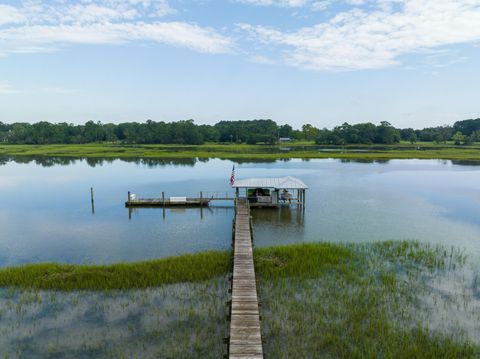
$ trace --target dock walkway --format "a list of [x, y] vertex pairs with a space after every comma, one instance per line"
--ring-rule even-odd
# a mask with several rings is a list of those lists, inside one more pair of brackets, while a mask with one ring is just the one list
[[250, 214], [248, 204], [245, 199], [237, 199], [236, 204], [235, 224], [234, 233], [234, 252], [232, 286], [231, 317], [229, 347], [229, 359], [240, 359], [263, 358], [263, 352], [260, 323], [253, 256], [252, 241], [252, 236], [250, 224]]

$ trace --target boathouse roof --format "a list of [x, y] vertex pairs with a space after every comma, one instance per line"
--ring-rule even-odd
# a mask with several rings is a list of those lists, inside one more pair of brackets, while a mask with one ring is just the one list
[[235, 180], [235, 181], [232, 187], [237, 188], [263, 188], [286, 189], [308, 189], [308, 186], [304, 182], [297, 178], [286, 176], [288, 177], [274, 178], [254, 178]]

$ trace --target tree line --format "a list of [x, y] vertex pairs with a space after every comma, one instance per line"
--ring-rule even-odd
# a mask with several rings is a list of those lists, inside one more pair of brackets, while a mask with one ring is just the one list
[[0, 122], [0, 142], [11, 144], [81, 144], [98, 142], [136, 144], [179, 144], [198, 145], [206, 142], [263, 144], [275, 144], [281, 139], [290, 139], [294, 141], [314, 141], [318, 144], [342, 145], [351, 144], [394, 144], [404, 140], [413, 143], [420, 141], [442, 143], [453, 141], [457, 144], [469, 144], [480, 141], [480, 118], [458, 121], [453, 126], [447, 125], [421, 129], [405, 128], [396, 128], [384, 120], [378, 125], [371, 123], [350, 124], [345, 123], [332, 129], [318, 128], [310, 124], [305, 124], [298, 130], [287, 124], [279, 126], [275, 121], [268, 119], [241, 121], [221, 121], [213, 125], [196, 125], [193, 120], [173, 122], [157, 122], [149, 120], [143, 123], [131, 122], [117, 124], [88, 121], [84, 124], [52, 123], [44, 121], [32, 124], [26, 123], [15, 123], [9, 124]]

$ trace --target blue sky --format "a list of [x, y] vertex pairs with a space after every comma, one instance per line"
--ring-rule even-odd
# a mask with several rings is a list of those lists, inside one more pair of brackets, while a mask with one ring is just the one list
[[297, 127], [307, 122], [323, 128], [348, 123], [389, 121], [397, 126], [417, 128], [445, 124], [464, 119], [480, 117], [480, 0], [175, 0], [28, 0], [24, 1], [0, 1], [0, 122], [42, 121], [82, 123], [89, 120], [111, 122], [155, 120], [173, 121], [192, 118], [198, 123], [214, 123], [220, 120], [268, 118]]

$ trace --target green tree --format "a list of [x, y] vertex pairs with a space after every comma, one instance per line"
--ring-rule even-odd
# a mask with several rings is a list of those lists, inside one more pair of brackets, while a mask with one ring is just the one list
[[306, 124], [302, 126], [302, 131], [305, 139], [310, 141], [314, 141], [318, 138], [319, 134], [319, 129], [310, 124]]
[[380, 125], [377, 129], [375, 140], [376, 143], [389, 144], [398, 143], [400, 140], [400, 132], [392, 126], [389, 122], [385, 121], [382, 121]]
[[454, 140], [455, 145], [459, 145], [463, 142], [465, 141], [465, 136], [459, 131], [457, 131], [452, 137], [453, 142]]

